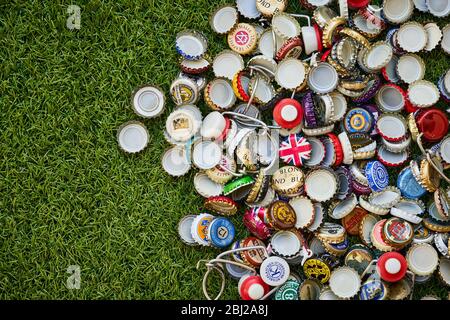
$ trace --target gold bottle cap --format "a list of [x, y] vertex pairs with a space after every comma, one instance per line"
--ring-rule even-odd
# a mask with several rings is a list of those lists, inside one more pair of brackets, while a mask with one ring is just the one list
[[272, 187], [275, 191], [281, 195], [293, 197], [300, 194], [302, 190], [304, 183], [304, 179], [305, 177], [303, 172], [300, 168], [293, 166], [284, 166], [276, 171], [273, 175], [272, 180]]
[[242, 55], [246, 55], [252, 53], [256, 47], [258, 42], [258, 36], [256, 30], [252, 25], [245, 23], [239, 23], [228, 35], [228, 44], [231, 49], [236, 52]]
[[206, 170], [205, 172], [210, 179], [215, 182], [220, 184], [224, 184], [231, 180], [234, 176], [228, 171], [235, 172], [237, 168], [235, 160], [230, 157], [226, 155], [222, 155], [222, 158], [219, 164], [215, 167], [211, 169]]
[[259, 12], [260, 12], [266, 17], [271, 17], [275, 14], [280, 12], [284, 12], [287, 6], [287, 1], [285, 0], [259, 0], [257, 1], [256, 2], [256, 6]]

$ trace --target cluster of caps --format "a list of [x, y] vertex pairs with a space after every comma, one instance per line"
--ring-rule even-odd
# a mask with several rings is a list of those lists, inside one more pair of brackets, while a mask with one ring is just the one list
[[[302, 7], [310, 11], [311, 16], [286, 12], [288, 2], [283, 0], [236, 0], [235, 4], [218, 7], [210, 16], [210, 24], [213, 31], [226, 37], [229, 48], [210, 58], [207, 38], [200, 32], [187, 29], [176, 34], [175, 46], [179, 56], [180, 73], [171, 85], [169, 94], [176, 107], [167, 117], [164, 136], [171, 146], [162, 157], [162, 167], [172, 177], [182, 177], [194, 167], [200, 170], [194, 176], [194, 188], [205, 200], [201, 214], [183, 216], [178, 227], [180, 238], [186, 244], [229, 249], [207, 265], [238, 280], [238, 292], [243, 299], [359, 299], [363, 300], [402, 299], [409, 297], [415, 284], [423, 283], [436, 273], [445, 285], [450, 285], [450, 189], [443, 186], [450, 181], [443, 172], [450, 166], [450, 140], [447, 114], [434, 105], [440, 100], [450, 101], [450, 69], [440, 77], [437, 84], [424, 79], [426, 63], [421, 56], [439, 47], [450, 55], [450, 23], [441, 29], [434, 21], [423, 24], [411, 20], [415, 8], [441, 19], [450, 15], [450, 0], [384, 0], [381, 7], [371, 5], [369, 0], [301, 0]], [[163, 113], [166, 96], [158, 87], [147, 85], [134, 90], [132, 97], [133, 110], [141, 117], [150, 118]], [[132, 121], [121, 126], [117, 136], [121, 149], [129, 153], [141, 152], [146, 146], [150, 137], [143, 123]], [[251, 235], [243, 239], [235, 240], [235, 227], [228, 217], [242, 215], [243, 223]], [[210, 110], [205, 117], [197, 106], [201, 98]], [[420, 150], [414, 154], [410, 151], [416, 142]], [[208, 81], [207, 74], [211, 69], [214, 78]]]

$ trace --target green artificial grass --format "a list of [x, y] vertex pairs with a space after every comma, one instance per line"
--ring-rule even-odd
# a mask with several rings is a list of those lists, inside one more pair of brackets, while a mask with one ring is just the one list
[[[157, 84], [167, 91], [171, 82], [179, 72], [174, 44], [175, 34], [182, 29], [189, 28], [205, 31], [210, 41], [209, 51], [212, 57], [227, 46], [225, 37], [212, 34], [207, 18], [215, 6], [228, 1], [185, 0], [181, 1], [159, 0], [75, 1], [0, 1], [0, 299], [203, 299], [201, 284], [204, 269], [196, 270], [196, 261], [214, 257], [219, 250], [187, 247], [178, 240], [177, 223], [182, 216], [202, 212], [202, 199], [193, 189], [194, 170], [178, 180], [170, 177], [160, 167], [160, 156], [168, 146], [163, 137], [165, 119], [174, 106], [169, 100], [164, 114], [157, 119], [143, 120], [150, 132], [150, 142], [147, 149], [139, 155], [126, 155], [119, 150], [116, 141], [116, 130], [124, 121], [140, 120], [130, 109], [130, 94], [135, 87], [147, 83]], [[438, 49], [426, 57], [427, 69], [426, 78], [435, 81], [449, 66], [449, 59]], [[66, 28], [67, 8], [71, 3], [81, 7], [81, 30], [71, 30]], [[448, 290], [435, 280], [417, 288], [416, 298], [431, 293], [445, 299]], [[67, 268], [71, 265], [79, 265], [81, 269], [81, 289], [73, 290], [66, 289]], [[228, 279], [224, 298], [238, 298], [236, 283]], [[232, 219], [239, 227], [238, 238], [246, 235], [239, 216]], [[289, 11], [298, 11], [297, 1], [291, 1]], [[436, 18], [427, 15], [418, 17], [420, 21]], [[441, 28], [449, 19], [437, 21]]]

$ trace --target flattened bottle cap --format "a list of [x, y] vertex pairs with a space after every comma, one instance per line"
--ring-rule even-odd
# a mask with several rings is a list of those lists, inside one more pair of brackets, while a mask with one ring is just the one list
[[289, 229], [294, 227], [296, 223], [296, 214], [294, 210], [289, 203], [279, 200], [272, 203], [269, 208], [267, 214], [267, 218], [270, 225], [275, 229], [280, 230], [284, 230]]
[[172, 83], [170, 88], [170, 92], [172, 99], [176, 105], [195, 104], [198, 98], [198, 88], [196, 83], [192, 80], [188, 78], [176, 78]]
[[346, 230], [349, 235], [358, 235], [359, 233], [359, 228], [361, 223], [363, 219], [368, 213], [366, 210], [358, 206], [356, 206], [350, 213], [343, 218], [342, 219], [342, 224]]
[[222, 218], [216, 218], [212, 221], [208, 227], [208, 237], [211, 244], [212, 245], [219, 248], [225, 248], [231, 245], [233, 241], [235, 234], [235, 228], [233, 224], [228, 219], [220, 217]]
[[426, 31], [424, 27], [420, 24], [416, 22], [408, 22], [401, 25], [398, 31], [396, 36], [397, 42], [401, 48], [405, 51], [410, 52], [419, 52], [425, 48], [428, 40], [428, 36]]
[[275, 293], [274, 299], [278, 301], [279, 300], [299, 300], [299, 296], [298, 296], [300, 284], [298, 281], [294, 280], [289, 280], [280, 287], [279, 287]]
[[300, 229], [309, 227], [314, 221], [315, 215], [315, 209], [312, 201], [305, 197], [300, 196], [294, 198], [289, 201], [290, 206], [293, 208], [296, 215], [296, 221], [295, 228]]
[[334, 172], [328, 169], [323, 168], [312, 171], [309, 172], [305, 179], [305, 191], [308, 196], [313, 200], [318, 202], [322, 202], [327, 201], [333, 198], [337, 191], [337, 178]]
[[367, 163], [365, 168], [365, 172], [367, 179], [369, 183], [369, 187], [374, 191], [381, 191], [387, 187], [389, 182], [389, 177], [388, 173], [386, 169], [381, 162], [377, 161], [371, 161]]
[[359, 275], [357, 271], [349, 267], [344, 266], [336, 269], [332, 272], [329, 280], [329, 284], [332, 291], [339, 297], [345, 299], [349, 299], [355, 296], [359, 292], [361, 284], [361, 280]]
[[159, 115], [164, 111], [165, 101], [165, 96], [163, 92], [158, 88], [150, 85], [146, 85], [136, 89], [132, 95], [132, 104], [133, 110], [136, 114], [145, 118], [151, 118], [155, 117]]
[[218, 54], [215, 58], [213, 62], [213, 70], [216, 77], [224, 77], [230, 80], [233, 80], [235, 75], [239, 72], [244, 69], [245, 66], [244, 61], [241, 55], [233, 51], [229, 50], [224, 50]]
[[304, 164], [304, 161], [310, 159], [311, 155], [312, 148], [310, 144], [306, 138], [300, 134], [291, 134], [282, 140], [280, 144], [279, 151], [279, 155], [281, 160], [287, 164], [291, 165], [300, 166]]
[[394, 24], [399, 24], [404, 22], [408, 20], [411, 16], [413, 12], [414, 6], [412, 0], [384, 0], [383, 5], [383, 17], [390, 22]]
[[202, 214], [197, 215], [193, 222], [192, 221], [191, 232], [192, 238], [199, 244], [205, 246], [209, 246], [210, 244], [209, 240], [207, 236], [208, 232], [208, 228], [210, 224], [214, 218], [215, 217], [211, 215], [206, 213], [202, 213]]
[[446, 0], [427, 0], [426, 2], [429, 12], [433, 15], [437, 17], [445, 17], [449, 15], [450, 13], [450, 1]]
[[149, 134], [144, 124], [136, 121], [129, 121], [120, 126], [117, 133], [117, 138], [120, 149], [127, 153], [137, 153], [145, 149], [148, 143], [149, 139]]
[[164, 170], [170, 175], [176, 177], [181, 176], [187, 173], [191, 169], [191, 164], [187, 156], [186, 150], [184, 146], [175, 146], [167, 150], [164, 154], [162, 158], [162, 165]]
[[214, 11], [210, 18], [210, 24], [213, 30], [214, 31], [219, 34], [225, 34], [231, 31], [235, 27], [238, 22], [238, 12], [236, 8], [232, 6], [221, 6]]
[[291, 129], [299, 125], [303, 120], [303, 115], [304, 111], [301, 105], [297, 100], [293, 99], [286, 98], [279, 101], [276, 105], [273, 111], [273, 116], [275, 121], [282, 127], [287, 129]]
[[185, 244], [192, 245], [198, 245], [192, 236], [191, 230], [193, 222], [196, 217], [195, 215], [187, 215], [182, 218], [179, 222], [178, 227], [178, 231], [180, 238]]
[[415, 106], [421, 108], [425, 108], [430, 107], [437, 103], [439, 99], [439, 91], [436, 85], [428, 81], [424, 80], [419, 80], [414, 82], [409, 85], [407, 94], [410, 102]]
[[279, 286], [283, 284], [287, 281], [289, 277], [290, 269], [288, 263], [284, 259], [275, 256], [271, 256], [263, 261], [260, 267], [260, 275], [264, 282], [270, 286]]
[[256, 30], [252, 25], [245, 23], [239, 23], [228, 35], [228, 44], [230, 48], [234, 51], [242, 55], [250, 54], [256, 48], [258, 40], [258, 36]]
[[279, 63], [276, 70], [275, 75], [275, 79], [278, 84], [279, 85], [284, 88], [290, 90], [296, 89], [298, 87], [303, 83], [306, 77], [307, 71], [305, 64], [301, 61], [297, 59], [291, 58], [287, 58]]
[[206, 53], [208, 45], [207, 40], [202, 34], [196, 31], [190, 30], [185, 30], [178, 33], [176, 37], [176, 44], [175, 42], [177, 52], [184, 58], [190, 60], [198, 60]]
[[428, 141], [432, 142], [436, 142], [442, 139], [448, 132], [449, 122], [448, 124], [448, 119], [445, 113], [439, 109], [434, 108], [430, 108], [421, 112], [416, 115], [416, 121], [419, 131], [423, 133], [423, 137]]
[[406, 257], [408, 264], [408, 268], [418, 276], [427, 276], [432, 274], [436, 269], [439, 263], [438, 255], [434, 247], [429, 244], [423, 243], [414, 245], [408, 250]]
[[339, 81], [338, 73], [336, 72], [335, 68], [328, 63], [324, 62], [321, 62], [311, 68], [308, 77], [308, 84], [310, 89], [317, 93], [322, 94], [331, 92], [336, 89]]
[[277, 13], [285, 11], [285, 10], [287, 6], [287, 1], [285, 0], [266, 0], [264, 1], [256, 1], [256, 6], [259, 12], [260, 12], [266, 17], [271, 17]]
[[281, 195], [288, 196], [294, 196], [300, 194], [302, 190], [304, 183], [304, 179], [305, 177], [303, 172], [300, 168], [293, 166], [284, 166], [279, 169], [273, 174], [272, 179], [272, 187], [275, 191]]
[[345, 257], [345, 265], [354, 269], [361, 275], [366, 269], [369, 265], [373, 259], [373, 254], [371, 250], [367, 247], [363, 245], [357, 244], [350, 247]]

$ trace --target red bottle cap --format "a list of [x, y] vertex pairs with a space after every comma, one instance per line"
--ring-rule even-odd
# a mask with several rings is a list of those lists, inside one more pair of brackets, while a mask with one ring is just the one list
[[278, 102], [275, 107], [273, 111], [273, 117], [278, 125], [279, 125], [283, 128], [287, 129], [291, 129], [299, 125], [303, 120], [303, 113], [304, 115], [303, 109], [300, 103], [296, 100], [288, 98], [285, 98]]
[[349, 8], [356, 9], [367, 7], [370, 2], [370, 0], [349, 0], [347, 1]]
[[226, 140], [225, 139], [226, 137], [230, 128], [231, 124], [231, 120], [229, 118], [225, 117], [225, 123], [226, 121], [225, 127], [220, 136], [215, 140], [220, 141]]
[[322, 52], [323, 48], [322, 39], [322, 32], [320, 28], [317, 24], [314, 24], [313, 26], [315, 30], [317, 42], [318, 44], [318, 52]]
[[263, 280], [260, 276], [247, 276], [239, 285], [239, 291], [240, 295], [243, 300], [258, 300], [268, 293], [270, 289], [269, 287]]
[[408, 113], [412, 113], [417, 111], [421, 109], [419, 107], [415, 107], [409, 100], [406, 96], [405, 103], [405, 111]]
[[407, 269], [407, 262], [404, 256], [397, 252], [389, 252], [384, 254], [378, 259], [377, 266], [378, 271], [382, 279], [388, 282], [396, 282], [400, 280], [405, 276]]
[[416, 121], [419, 131], [423, 133], [423, 138], [430, 142], [435, 142], [439, 141], [447, 134], [449, 125], [448, 119], [445, 113], [439, 109], [433, 108], [429, 108], [425, 110], [420, 110], [416, 115]]

